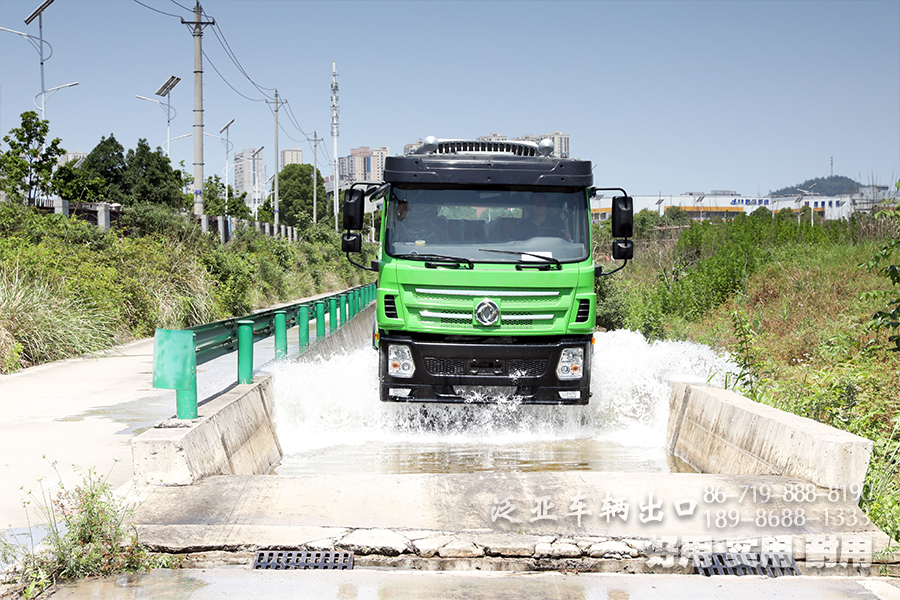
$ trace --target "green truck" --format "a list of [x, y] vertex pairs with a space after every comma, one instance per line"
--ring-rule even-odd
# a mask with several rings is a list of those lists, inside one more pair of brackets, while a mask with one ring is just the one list
[[[591, 354], [596, 308], [595, 277], [607, 274], [592, 258], [590, 199], [600, 190], [622, 193], [612, 198], [613, 260], [624, 260], [618, 271], [632, 258], [633, 201], [622, 188], [594, 188], [591, 161], [552, 157], [553, 143], [438, 140], [430, 136], [414, 154], [385, 159], [384, 184], [356, 183], [344, 195], [342, 248], [353, 265], [377, 272], [377, 305], [373, 341], [379, 355], [380, 396], [383, 401], [458, 403], [518, 402], [533, 404], [587, 404], [590, 398]], [[361, 251], [365, 197], [383, 205], [378, 258], [369, 266], [355, 262], [350, 255]]]

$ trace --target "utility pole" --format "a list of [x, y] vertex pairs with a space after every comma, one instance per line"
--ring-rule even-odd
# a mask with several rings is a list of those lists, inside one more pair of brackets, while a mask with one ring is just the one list
[[338, 218], [339, 186], [339, 163], [337, 151], [337, 139], [339, 135], [339, 123], [338, 119], [339, 113], [338, 101], [339, 97], [338, 93], [339, 87], [336, 79], [337, 75], [336, 70], [336, 62], [333, 62], [333, 66], [331, 90], [331, 100], [332, 104], [331, 109], [332, 118], [331, 133], [334, 145], [334, 189], [333, 193], [334, 203], [335, 233], [339, 231]]
[[274, 102], [266, 101], [267, 104], [274, 104], [275, 128], [275, 147], [274, 145], [275, 161], [274, 190], [274, 223], [277, 237], [279, 230], [279, 178], [280, 162], [278, 139], [278, 115], [279, 105], [286, 103], [283, 100], [279, 101], [278, 93], [276, 88]]
[[203, 139], [203, 108], [202, 85], [203, 78], [202, 61], [202, 28], [206, 25], [211, 25], [215, 23], [214, 19], [207, 21], [202, 21], [202, 8], [198, 0], [194, 8], [194, 21], [187, 21], [181, 18], [182, 24], [193, 25], [194, 49], [194, 128], [193, 132], [194, 146], [194, 197], [192, 214], [198, 216], [203, 214], [204, 208], [203, 190], [204, 184]]
[[317, 143], [324, 140], [316, 137], [318, 132], [314, 131], [313, 141], [314, 147], [314, 160], [312, 173], [313, 193], [313, 221], [314, 225], [317, 224]]

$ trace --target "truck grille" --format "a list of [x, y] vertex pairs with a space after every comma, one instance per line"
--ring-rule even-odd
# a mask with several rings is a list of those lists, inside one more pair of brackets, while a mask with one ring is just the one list
[[564, 316], [566, 308], [562, 306], [567, 290], [456, 289], [452, 288], [416, 288], [412, 290], [412, 302], [407, 305], [411, 313], [417, 315], [421, 326], [425, 328], [496, 331], [498, 327], [494, 326], [485, 328], [473, 322], [473, 308], [482, 298], [494, 298], [501, 302], [500, 330], [514, 332], [551, 331], [558, 319]]
[[505, 368], [501, 368], [499, 373], [489, 373], [470, 365], [471, 361], [462, 359], [425, 357], [424, 361], [428, 374], [440, 376], [503, 375], [523, 377], [538, 377], [544, 374], [548, 363], [547, 359], [510, 359], [505, 362]]

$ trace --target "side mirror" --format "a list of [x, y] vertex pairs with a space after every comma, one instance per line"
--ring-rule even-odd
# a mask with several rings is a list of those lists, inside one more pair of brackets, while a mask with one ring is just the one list
[[345, 191], [343, 207], [343, 225], [345, 230], [360, 230], [363, 226], [364, 200], [364, 192], [362, 188], [351, 188]]
[[633, 253], [634, 249], [632, 240], [613, 240], [612, 247], [612, 256], [614, 260], [631, 260], [633, 257]]
[[357, 253], [361, 252], [362, 244], [362, 238], [361, 234], [347, 232], [342, 235], [342, 251], [346, 253]]
[[617, 196], [612, 199], [612, 236], [615, 238], [629, 238], [633, 236], [633, 201], [632, 197], [626, 196]]

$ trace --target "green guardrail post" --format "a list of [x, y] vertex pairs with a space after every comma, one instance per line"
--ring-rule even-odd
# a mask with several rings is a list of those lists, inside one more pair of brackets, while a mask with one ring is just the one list
[[355, 296], [355, 290], [351, 290], [348, 294], [348, 310], [349, 318], [352, 319], [356, 315]]
[[303, 304], [298, 309], [297, 323], [299, 328], [299, 343], [301, 347], [309, 346], [309, 324], [310, 316], [309, 305]]
[[337, 298], [333, 297], [328, 299], [329, 303], [329, 327], [332, 334], [339, 326], [337, 314]]
[[275, 359], [284, 359], [287, 355], [287, 336], [286, 315], [286, 311], [276, 311], [274, 314], [275, 330]]
[[360, 312], [362, 307], [361, 296], [361, 289], [357, 288], [355, 291], [355, 310], [357, 315]]
[[164, 389], [174, 389], [176, 393], [176, 418], [181, 419], [194, 419], [198, 417], [197, 406], [196, 349], [195, 332], [187, 330], [174, 330], [156, 329], [154, 340], [153, 387]]
[[317, 342], [324, 338], [325, 334], [324, 301], [316, 301], [315, 305], [316, 315], [316, 328]]
[[248, 384], [252, 382], [253, 374], [253, 330], [254, 322], [251, 320], [238, 320], [238, 384]]
[[341, 318], [341, 326], [345, 325], [348, 320], [347, 313], [347, 296], [344, 292], [344, 294], [340, 294], [339, 298]]

